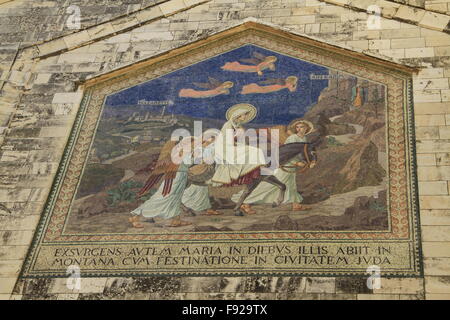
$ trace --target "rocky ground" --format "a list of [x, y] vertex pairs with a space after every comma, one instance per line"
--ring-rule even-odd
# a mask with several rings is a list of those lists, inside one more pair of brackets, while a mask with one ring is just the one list
[[[334, 195], [325, 201], [312, 205], [310, 211], [292, 211], [290, 205], [283, 205], [275, 209], [270, 205], [258, 205], [253, 207], [258, 213], [254, 215], [247, 215], [243, 217], [236, 217], [231, 209], [219, 210], [224, 214], [219, 216], [206, 216], [200, 214], [194, 217], [184, 215], [183, 220], [190, 221], [192, 225], [177, 228], [167, 227], [168, 222], [157, 218], [155, 223], [143, 221], [144, 229], [133, 229], [128, 222], [129, 212], [119, 213], [107, 213], [89, 217], [84, 217], [71, 222], [71, 227], [66, 230], [72, 233], [136, 233], [160, 233], [202, 231], [238, 231], [253, 230], [257, 231], [274, 230], [333, 230], [337, 229], [352, 230], [370, 230], [385, 226], [384, 222], [378, 225], [368, 225], [358, 220], [349, 223], [345, 226], [346, 219], [345, 214], [349, 217], [354, 213], [355, 208], [349, 211], [348, 208], [352, 208], [356, 202], [359, 214], [369, 202], [369, 198], [373, 201], [378, 198], [382, 200], [379, 194], [383, 192], [383, 186], [361, 187], [354, 191], [343, 194]], [[381, 218], [372, 213], [372, 217]]]

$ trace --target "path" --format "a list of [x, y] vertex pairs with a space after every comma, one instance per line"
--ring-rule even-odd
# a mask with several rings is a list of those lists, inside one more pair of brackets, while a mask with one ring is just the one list
[[[277, 208], [272, 208], [271, 205], [256, 205], [252, 207], [258, 212], [254, 215], [247, 215], [243, 217], [236, 217], [231, 209], [219, 210], [225, 214], [218, 216], [207, 216], [199, 215], [195, 217], [183, 217], [184, 220], [192, 222], [196, 227], [207, 226], [215, 227], [219, 229], [225, 227], [235, 230], [242, 230], [254, 225], [263, 224], [273, 224], [281, 214], [287, 215], [293, 219], [297, 219], [315, 216], [339, 216], [344, 214], [346, 208], [351, 207], [357, 197], [366, 196], [377, 196], [379, 191], [386, 189], [386, 179], [378, 186], [371, 186], [361, 187], [353, 191], [342, 194], [333, 195], [328, 199], [322, 202], [312, 205], [311, 211], [300, 211], [294, 212], [290, 210], [290, 205], [283, 205]], [[159, 219], [154, 223], [143, 222], [146, 227], [140, 230], [128, 227], [127, 232], [147, 232], [151, 233], [158, 232], [165, 232], [192, 231], [193, 225], [178, 228], [164, 227], [168, 222]]]
[[[356, 124], [350, 123], [346, 123], [349, 125], [355, 128], [356, 132], [354, 133], [347, 134], [341, 135], [329, 135], [330, 137], [334, 137], [337, 141], [343, 144], [346, 144], [352, 141], [354, 136], [361, 134], [363, 131], [363, 126]], [[332, 118], [331, 116], [330, 121], [335, 122], [333, 121], [339, 118], [343, 116], [341, 115], [333, 117]]]
[[137, 153], [137, 151], [132, 151], [128, 153], [114, 158], [103, 161], [102, 164], [111, 164], [117, 161], [121, 160]]

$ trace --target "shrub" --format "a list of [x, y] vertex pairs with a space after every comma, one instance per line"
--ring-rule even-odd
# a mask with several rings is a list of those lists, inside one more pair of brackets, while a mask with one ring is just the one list
[[122, 202], [132, 202], [136, 201], [137, 190], [141, 188], [142, 184], [133, 180], [129, 180], [120, 184], [117, 188], [108, 191], [108, 196], [107, 201], [109, 206], [112, 207], [118, 206], [117, 205]]
[[339, 142], [336, 138], [332, 136], [328, 136], [327, 139], [327, 145], [330, 146], [342, 146], [343, 144]]

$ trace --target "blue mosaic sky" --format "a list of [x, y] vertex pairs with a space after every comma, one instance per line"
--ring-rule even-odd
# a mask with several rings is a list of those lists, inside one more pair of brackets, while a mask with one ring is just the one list
[[[106, 103], [106, 108], [119, 108], [123, 105], [137, 105], [138, 101], [143, 99], [149, 101], [162, 101], [171, 100], [175, 103], [167, 108], [168, 113], [180, 114], [200, 118], [206, 118], [224, 119], [227, 109], [231, 106], [238, 103], [250, 103], [258, 107], [258, 115], [253, 123], [287, 123], [293, 118], [303, 116], [310, 105], [316, 103], [321, 91], [327, 86], [327, 80], [310, 80], [310, 74], [328, 75], [328, 69], [251, 45], [247, 45], [169, 74], [114, 94], [108, 97]], [[251, 58], [253, 52], [276, 56], [278, 58], [275, 71], [265, 69], [261, 77], [256, 73], [250, 73], [225, 71], [220, 68], [227, 62], [239, 61], [240, 59]], [[189, 88], [199, 90], [206, 90], [195, 86], [193, 82], [208, 82], [208, 76], [221, 81], [234, 81], [234, 87], [230, 89], [230, 94], [200, 99], [179, 97], [178, 94], [181, 88]], [[285, 78], [289, 76], [295, 76], [299, 79], [297, 91], [292, 93], [286, 89], [276, 92], [261, 94], [254, 94], [244, 95], [240, 94], [243, 84], [256, 83], [273, 78]]]

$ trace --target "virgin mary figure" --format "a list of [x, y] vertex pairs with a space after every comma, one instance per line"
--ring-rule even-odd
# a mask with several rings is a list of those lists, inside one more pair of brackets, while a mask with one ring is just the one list
[[223, 126], [216, 140], [215, 153], [216, 171], [212, 179], [212, 186], [230, 186], [248, 184], [253, 180], [260, 176], [260, 168], [266, 165], [267, 161], [262, 150], [258, 147], [246, 144], [244, 139], [245, 135], [243, 124], [250, 122], [257, 116], [257, 108], [250, 104], [238, 104], [229, 108], [226, 114], [227, 121]]

